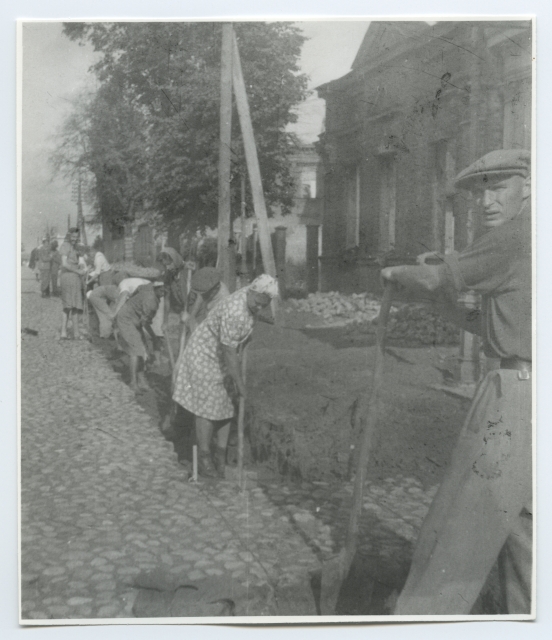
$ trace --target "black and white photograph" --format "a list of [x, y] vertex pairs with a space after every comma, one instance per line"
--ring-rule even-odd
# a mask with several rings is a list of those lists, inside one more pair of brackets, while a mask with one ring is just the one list
[[535, 488], [534, 277], [535, 17], [487, 17], [311, 19], [97, 20], [21, 20], [17, 23], [18, 85], [19, 557], [19, 623], [24, 626], [96, 624], [229, 624], [536, 619]]

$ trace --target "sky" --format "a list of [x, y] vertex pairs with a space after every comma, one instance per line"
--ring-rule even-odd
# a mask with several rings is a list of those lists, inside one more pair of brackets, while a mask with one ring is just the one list
[[[94, 77], [88, 71], [97, 56], [89, 46], [80, 46], [63, 36], [61, 22], [26, 22], [22, 27], [23, 57], [22, 112], [22, 241], [27, 251], [33, 247], [48, 225], [55, 225], [64, 232], [70, 215], [72, 224], [76, 224], [76, 205], [71, 199], [71, 185], [53, 177], [48, 158], [54, 146], [55, 135], [70, 112], [72, 104], [84, 87], [95, 87]], [[297, 23], [308, 38], [303, 48], [300, 62], [301, 70], [309, 76], [309, 89], [346, 74], [349, 70], [369, 24], [365, 21], [317, 21]], [[312, 90], [306, 101], [297, 108], [299, 120], [292, 128], [304, 142], [314, 142], [321, 130], [324, 116], [324, 102]]]

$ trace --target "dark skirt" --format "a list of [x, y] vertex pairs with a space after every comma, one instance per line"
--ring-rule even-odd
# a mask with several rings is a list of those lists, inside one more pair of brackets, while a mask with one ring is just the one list
[[63, 309], [73, 309], [83, 311], [83, 293], [82, 280], [80, 276], [73, 272], [65, 271], [61, 273], [60, 280], [61, 296]]

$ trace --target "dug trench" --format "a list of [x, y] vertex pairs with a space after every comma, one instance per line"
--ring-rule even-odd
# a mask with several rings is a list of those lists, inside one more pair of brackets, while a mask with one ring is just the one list
[[[352, 333], [344, 328], [309, 330], [257, 323], [248, 353], [247, 384], [249, 391], [246, 419], [246, 467], [249, 475], [311, 548], [322, 564], [343, 547], [351, 505], [356, 440], [355, 419], [363, 398], [370, 390], [374, 353], [374, 335]], [[408, 572], [418, 528], [444, 472], [469, 405], [466, 400], [431, 388], [442, 383], [442, 363], [456, 351], [452, 346], [422, 347], [389, 341], [376, 437], [368, 468], [367, 499], [360, 526], [359, 547], [350, 573], [341, 588], [336, 611], [338, 615], [389, 615], [394, 595], [401, 590]], [[161, 436], [172, 442], [181, 463], [189, 472], [194, 438], [192, 416], [172, 404], [170, 393], [170, 364], [165, 354], [146, 372], [151, 389], [137, 396], [137, 401], [159, 426]], [[316, 574], [310, 577], [310, 592], [299, 586], [279, 596], [286, 615], [315, 615], [320, 586]], [[113, 341], [91, 339], [128, 383], [128, 363]], [[492, 579], [476, 610], [481, 613], [501, 613], [501, 604]], [[236, 428], [234, 424], [227, 459], [229, 472], [236, 463]], [[170, 340], [177, 349], [177, 326], [170, 327]], [[330, 533], [325, 542], [319, 537], [321, 527]]]

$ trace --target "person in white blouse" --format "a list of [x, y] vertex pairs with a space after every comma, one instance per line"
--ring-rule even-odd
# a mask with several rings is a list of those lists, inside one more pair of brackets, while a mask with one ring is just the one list
[[110, 263], [107, 260], [104, 254], [95, 248], [88, 248], [87, 253], [89, 258], [93, 263], [93, 268], [88, 275], [88, 284], [93, 283], [97, 281], [100, 286], [103, 286], [112, 284], [112, 280], [113, 274]]

